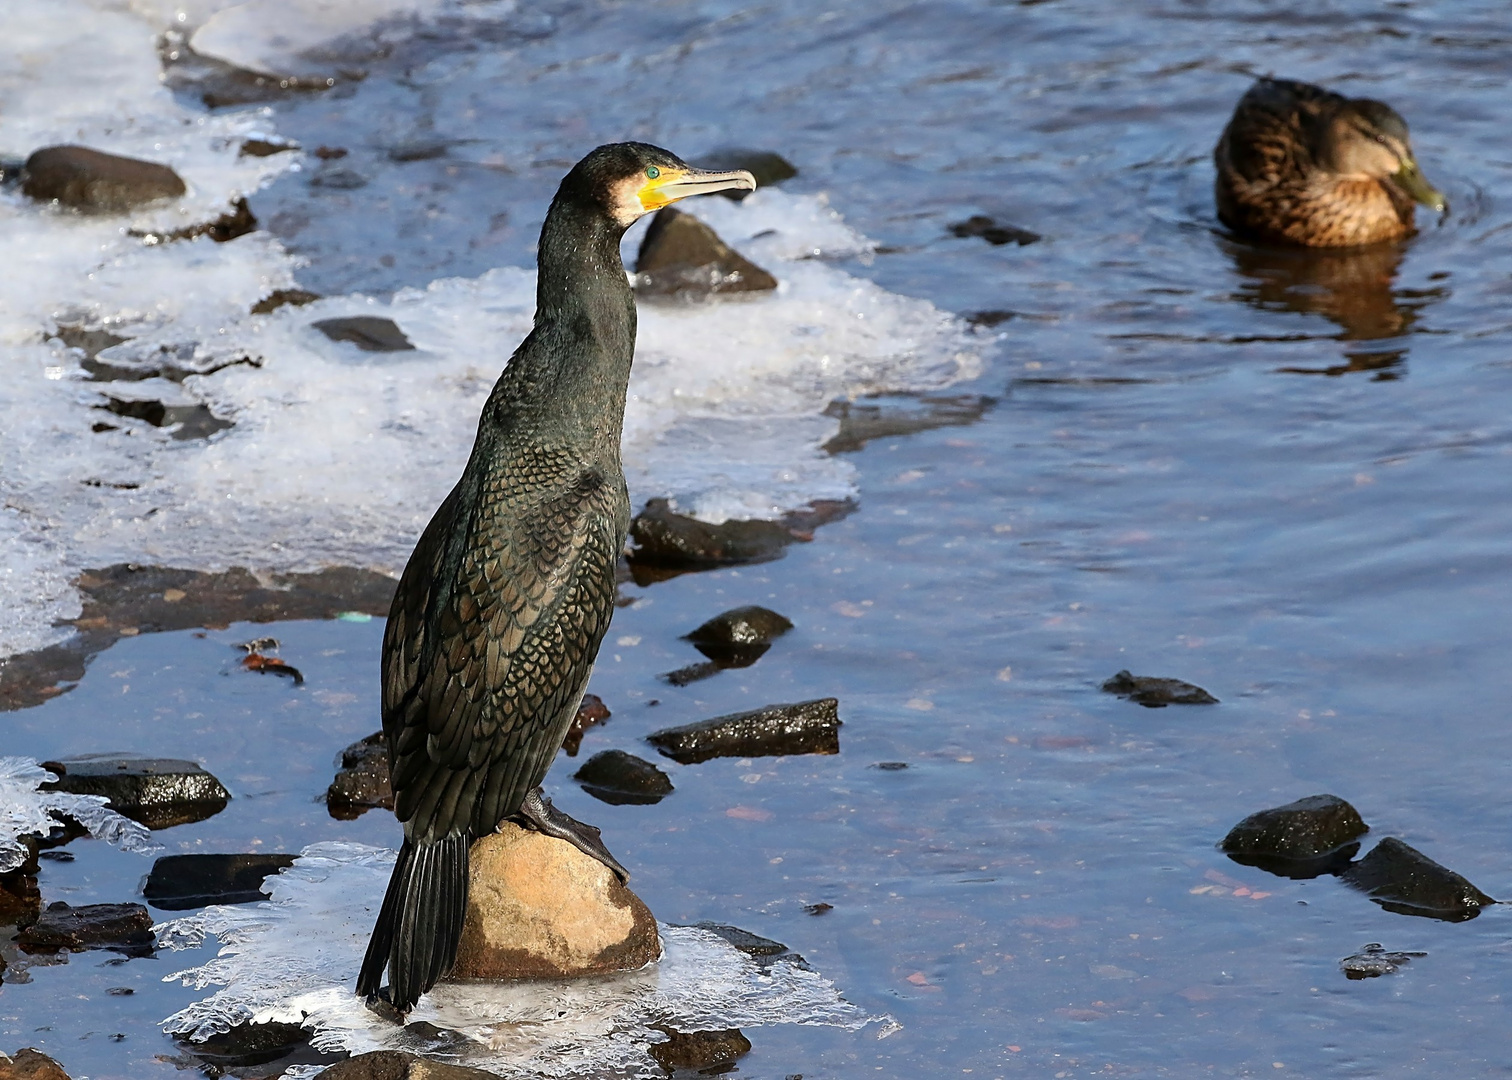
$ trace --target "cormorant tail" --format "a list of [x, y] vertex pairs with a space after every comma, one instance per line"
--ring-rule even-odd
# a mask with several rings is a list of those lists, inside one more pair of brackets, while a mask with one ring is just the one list
[[378, 993], [385, 968], [390, 972], [389, 1000], [395, 1009], [404, 1014], [453, 966], [462, 931], [468, 888], [469, 836], [459, 833], [434, 842], [414, 842], [407, 838], [401, 847], [357, 982], [357, 993], [366, 998]]

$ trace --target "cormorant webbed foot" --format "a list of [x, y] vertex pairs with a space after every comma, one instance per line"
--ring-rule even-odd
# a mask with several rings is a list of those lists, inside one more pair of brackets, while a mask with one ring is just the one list
[[630, 874], [615, 858], [602, 843], [599, 828], [578, 821], [567, 814], [555, 808], [540, 787], [536, 787], [526, 797], [515, 817], [528, 826], [546, 835], [567, 841], [614, 872], [622, 884], [628, 884]]

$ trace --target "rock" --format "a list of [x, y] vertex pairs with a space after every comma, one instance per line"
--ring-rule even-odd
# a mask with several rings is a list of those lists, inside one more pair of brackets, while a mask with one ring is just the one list
[[1483, 907], [1497, 903], [1462, 876], [1440, 865], [1399, 839], [1389, 836], [1381, 840], [1369, 854], [1339, 875], [1344, 881], [1365, 893], [1387, 911], [1457, 922], [1475, 918]]
[[1348, 979], [1360, 980], [1394, 973], [1413, 959], [1426, 956], [1427, 952], [1388, 952], [1378, 943], [1372, 943], [1364, 946], [1359, 952], [1340, 961], [1340, 967]]
[[107, 949], [137, 955], [150, 955], [155, 944], [151, 916], [141, 904], [98, 904], [73, 907], [59, 900], [47, 906], [36, 922], [20, 931], [16, 939], [23, 950], [30, 952], [84, 951], [90, 949]]
[[342, 1055], [314, 1050], [310, 1044], [311, 1031], [296, 1023], [280, 1022], [252, 1023], [240, 1023], [227, 1031], [198, 1042], [183, 1038], [178, 1040], [192, 1067], [197, 1067], [209, 1076], [246, 1075], [232, 1070], [257, 1069], [255, 1076], [280, 1076], [288, 1066], [329, 1064], [341, 1060]]
[[249, 138], [242, 143], [238, 156], [268, 157], [280, 153], [300, 149], [297, 143], [264, 138]]
[[949, 426], [965, 426], [977, 422], [997, 399], [977, 394], [888, 394], [871, 396], [854, 402], [834, 400], [825, 410], [825, 415], [840, 419], [840, 431], [823, 445], [823, 449], [832, 454], [858, 450], [874, 439], [906, 435]]
[[575, 757], [580, 747], [581, 741], [587, 728], [603, 723], [613, 715], [597, 695], [585, 693], [579, 705], [577, 712], [564, 740], [563, 747], [569, 757]]
[[165, 856], [156, 860], [143, 888], [143, 895], [154, 908], [173, 911], [203, 907], [212, 904], [240, 904], [265, 900], [261, 887], [265, 879], [292, 865], [295, 855], [276, 853], [254, 854], [186, 854]]
[[638, 294], [649, 296], [694, 295], [774, 290], [777, 286], [776, 279], [724, 243], [710, 226], [690, 215], [670, 207], [658, 211], [642, 240], [637, 259], [635, 285]]
[[376, 807], [393, 810], [394, 802], [385, 735], [379, 731], [345, 748], [340, 755], [340, 770], [329, 787], [326, 796], [328, 808], [332, 816], [345, 820], [353, 820], [367, 809]]
[[215, 416], [208, 406], [199, 403], [168, 405], [157, 399], [137, 399], [107, 394], [105, 403], [97, 407], [118, 416], [142, 420], [158, 428], [173, 428], [172, 437], [177, 440], [206, 438], [218, 431], [234, 426], [232, 422]]
[[983, 215], [974, 215], [966, 220], [949, 226], [949, 230], [956, 238], [979, 237], [996, 246], [1012, 243], [1022, 246], [1031, 244], [1042, 239], [1041, 235], [1012, 225], [1000, 225], [993, 218]]
[[908, 762], [892, 761], [875, 762], [868, 767], [882, 771], [901, 771], [909, 768]]
[[747, 667], [761, 656], [775, 639], [793, 628], [792, 622], [777, 612], [758, 606], [745, 606], [727, 611], [707, 621], [684, 637], [706, 656], [729, 667]]
[[622, 885], [612, 871], [568, 843], [505, 822], [498, 831], [472, 844], [467, 910], [453, 978], [502, 980], [569, 977], [638, 969], [660, 957], [660, 942], [654, 918], [641, 900]]
[[0, 875], [0, 926], [26, 926], [36, 921], [41, 911], [41, 898], [34, 867], [29, 869], [24, 867]]
[[55, 1060], [33, 1048], [26, 1048], [18, 1051], [12, 1059], [0, 1054], [0, 1080], [70, 1080], [69, 1076]]
[[473, 1068], [427, 1060], [416, 1055], [399, 1051], [371, 1051], [334, 1064], [318, 1075], [321, 1080], [498, 1080], [496, 1074]]
[[35, 151], [26, 161], [22, 190], [28, 197], [43, 201], [56, 201], [63, 205], [90, 212], [123, 212], [159, 199], [180, 197], [187, 192], [183, 180], [170, 168], [160, 164], [114, 155], [78, 146], [54, 146]]
[[310, 325], [333, 341], [353, 343], [365, 352], [389, 352], [413, 350], [414, 346], [391, 319], [369, 316], [352, 316], [320, 320]]
[[685, 569], [701, 568], [767, 561], [780, 557], [785, 547], [800, 538], [792, 529], [776, 522], [731, 520], [716, 526], [673, 512], [665, 499], [652, 499], [632, 523], [629, 536], [636, 546], [631, 556], [632, 569], [636, 563]]
[[269, 314], [283, 306], [304, 306], [321, 298], [320, 294], [297, 288], [276, 290], [252, 306], [249, 314]]
[[1126, 668], [1102, 684], [1102, 690], [1128, 699], [1149, 708], [1158, 708], [1173, 704], [1186, 705], [1200, 705], [1217, 704], [1218, 700], [1202, 688], [1177, 679], [1142, 676], [1133, 676]]
[[711, 677], [724, 670], [729, 666], [712, 661], [705, 661], [688, 665], [670, 672], [662, 673], [659, 678], [674, 686], [683, 687], [700, 680]]
[[792, 704], [780, 704], [655, 732], [647, 738], [664, 755], [683, 764], [692, 764], [723, 756], [746, 757], [803, 754], [835, 754], [839, 752], [838, 729], [841, 725], [836, 698], [826, 698]]
[[764, 971], [779, 959], [806, 969], [807, 964], [803, 957], [779, 942], [730, 925], [705, 921], [691, 924], [696, 928], [715, 934], [737, 950], [752, 958]]
[[654, 764], [620, 750], [606, 750], [592, 756], [573, 776], [587, 793], [604, 802], [616, 805], [632, 804], [639, 805], [655, 804], [674, 790], [670, 779]]
[[369, 181], [366, 177], [354, 169], [347, 167], [324, 168], [309, 180], [310, 187], [342, 191], [357, 190], [367, 185]]
[[1342, 869], [1359, 850], [1358, 838], [1369, 830], [1359, 814], [1348, 802], [1331, 795], [1320, 794], [1252, 814], [1233, 827], [1221, 843], [1220, 848], [1237, 862], [1257, 867], [1283, 876], [1300, 879], [1314, 877]]
[[[691, 163], [700, 168], [716, 171], [743, 169], [753, 174], [759, 189], [779, 184], [798, 175], [798, 168], [776, 152], [732, 147], [715, 150]], [[752, 192], [744, 190], [728, 190], [719, 193], [734, 201], [741, 201]]]
[[232, 204], [231, 209], [214, 220], [166, 232], [138, 231], [133, 229], [130, 234], [142, 238], [152, 244], [191, 239], [208, 235], [214, 242], [223, 243], [255, 231], [258, 223], [245, 198], [239, 198]]
[[649, 1045], [648, 1054], [669, 1073], [685, 1071], [725, 1072], [729, 1070], [717, 1066], [727, 1066], [752, 1049], [752, 1045], [739, 1029], [682, 1032], [663, 1025], [654, 1025], [655, 1029], [669, 1036], [667, 1041]]
[[806, 913], [812, 916], [821, 916], [833, 910], [833, 905], [826, 902], [818, 902], [813, 904], [804, 905], [804, 909]]
[[143, 759], [93, 755], [42, 763], [44, 767], [58, 776], [58, 780], [44, 785], [42, 789], [105, 796], [114, 810], [155, 830], [202, 820], [222, 811], [231, 797], [218, 780], [194, 762], [174, 759]]

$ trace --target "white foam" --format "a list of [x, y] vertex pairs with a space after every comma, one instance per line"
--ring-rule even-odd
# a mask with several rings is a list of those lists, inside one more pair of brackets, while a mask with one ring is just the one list
[[53, 828], [62, 824], [64, 815], [75, 820], [93, 836], [129, 852], [147, 854], [162, 850], [146, 827], [105, 807], [108, 799], [98, 796], [40, 790], [40, 784], [59, 779], [30, 758], [0, 757], [0, 873], [14, 870], [26, 861], [29, 852], [19, 838], [28, 835], [47, 836]]
[[[449, 1059], [509, 1076], [587, 1077], [609, 1075], [649, 1079], [663, 1075], [642, 1048], [663, 1038], [650, 1025], [699, 1030], [787, 1023], [831, 1025], [853, 1030], [887, 1019], [871, 1017], [842, 998], [827, 979], [787, 959], [760, 965], [711, 933], [693, 928], [663, 926], [664, 959], [641, 971], [605, 978], [520, 984], [444, 984], [423, 998], [410, 1017], [460, 1034], [462, 1043], [445, 1051]], [[170, 948], [197, 948], [212, 936], [222, 943], [218, 956], [206, 964], [164, 977], [201, 989], [222, 988], [163, 1021], [165, 1031], [201, 1040], [246, 1022], [299, 1022], [313, 1032], [312, 1043], [321, 1050], [356, 1053], [379, 1049], [424, 1049], [405, 1029], [370, 1012], [351, 991], [393, 861], [394, 852], [342, 841], [307, 847], [292, 867], [263, 885], [272, 900], [253, 906], [216, 907], [158, 926], [159, 945]], [[285, 1075], [313, 1075], [314, 1068]]]

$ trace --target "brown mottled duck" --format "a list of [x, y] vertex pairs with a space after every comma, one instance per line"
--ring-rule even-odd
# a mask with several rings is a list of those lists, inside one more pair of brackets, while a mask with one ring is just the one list
[[1261, 78], [1241, 98], [1214, 151], [1218, 215], [1227, 226], [1251, 239], [1313, 247], [1345, 247], [1399, 239], [1414, 232], [1414, 202], [1441, 212], [1448, 210], [1444, 196], [1427, 182], [1415, 162], [1405, 121], [1388, 105], [1371, 99], [1352, 99], [1304, 82]]

